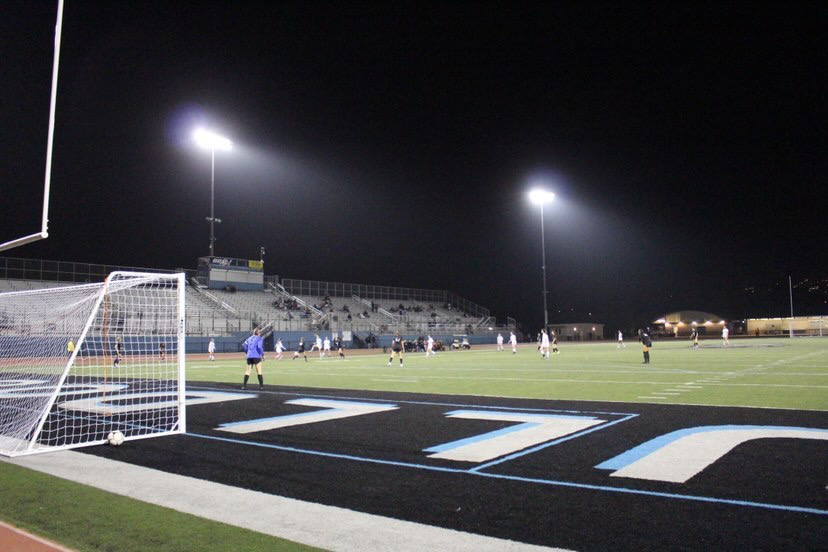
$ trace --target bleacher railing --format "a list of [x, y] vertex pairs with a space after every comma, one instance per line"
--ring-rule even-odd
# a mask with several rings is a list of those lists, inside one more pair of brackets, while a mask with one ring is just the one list
[[293, 295], [343, 297], [350, 298], [355, 295], [363, 299], [406, 301], [414, 301], [431, 304], [440, 307], [448, 303], [454, 308], [477, 318], [490, 316], [489, 310], [454, 293], [444, 290], [434, 290], [414, 288], [331, 282], [282, 278], [281, 283], [287, 291]]
[[91, 283], [103, 281], [110, 273], [117, 271], [125, 271], [159, 273], [164, 274], [184, 272], [188, 279], [196, 275], [197, 271], [193, 270], [178, 269], [172, 270], [153, 268], [58, 261], [53, 261], [37, 259], [27, 259], [8, 257], [0, 257], [0, 279], [56, 281], [62, 282]]

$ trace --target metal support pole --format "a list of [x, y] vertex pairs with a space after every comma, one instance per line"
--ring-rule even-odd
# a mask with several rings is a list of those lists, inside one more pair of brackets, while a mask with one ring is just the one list
[[794, 315], [793, 305], [792, 292], [792, 280], [789, 274], [789, 295], [790, 299], [791, 319], [789, 323], [789, 337], [793, 339], [793, 331], [792, 327]]
[[541, 227], [542, 249], [542, 262], [543, 284], [543, 296], [544, 318], [544, 329], [547, 331], [548, 327], [547, 293], [546, 274], [545, 249], [545, 243], [544, 220], [543, 214], [544, 208], [543, 204], [541, 204]]
[[210, 258], [214, 258], [214, 243], [215, 239], [214, 234], [214, 224], [215, 220], [214, 211], [214, 186], [215, 148], [211, 148], [211, 201], [210, 224]]

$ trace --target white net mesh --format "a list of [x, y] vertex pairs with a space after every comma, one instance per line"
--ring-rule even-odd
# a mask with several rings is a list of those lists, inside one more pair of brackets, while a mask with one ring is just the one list
[[127, 440], [181, 432], [184, 428], [184, 352], [183, 275], [164, 275], [129, 273], [113, 273], [106, 283], [44, 289], [0, 294], [0, 454], [12, 456], [103, 443], [110, 431], [121, 431]]

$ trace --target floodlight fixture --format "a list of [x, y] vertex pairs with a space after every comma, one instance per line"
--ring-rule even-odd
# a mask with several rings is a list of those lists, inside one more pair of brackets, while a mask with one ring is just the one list
[[232, 141], [224, 137], [202, 128], [197, 128], [193, 133], [193, 138], [198, 145], [204, 149], [228, 151], [232, 151]]
[[529, 198], [534, 204], [539, 205], [543, 205], [552, 202], [555, 198], [555, 194], [546, 190], [539, 188], [535, 188], [529, 192]]

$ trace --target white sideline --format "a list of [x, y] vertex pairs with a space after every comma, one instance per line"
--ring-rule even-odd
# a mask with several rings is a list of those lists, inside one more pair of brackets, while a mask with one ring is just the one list
[[17, 465], [136, 499], [216, 521], [332, 551], [392, 551], [397, 552], [431, 550], [482, 552], [542, 551], [561, 550], [457, 531], [283, 497], [169, 473], [72, 451], [58, 452], [1, 460]]

